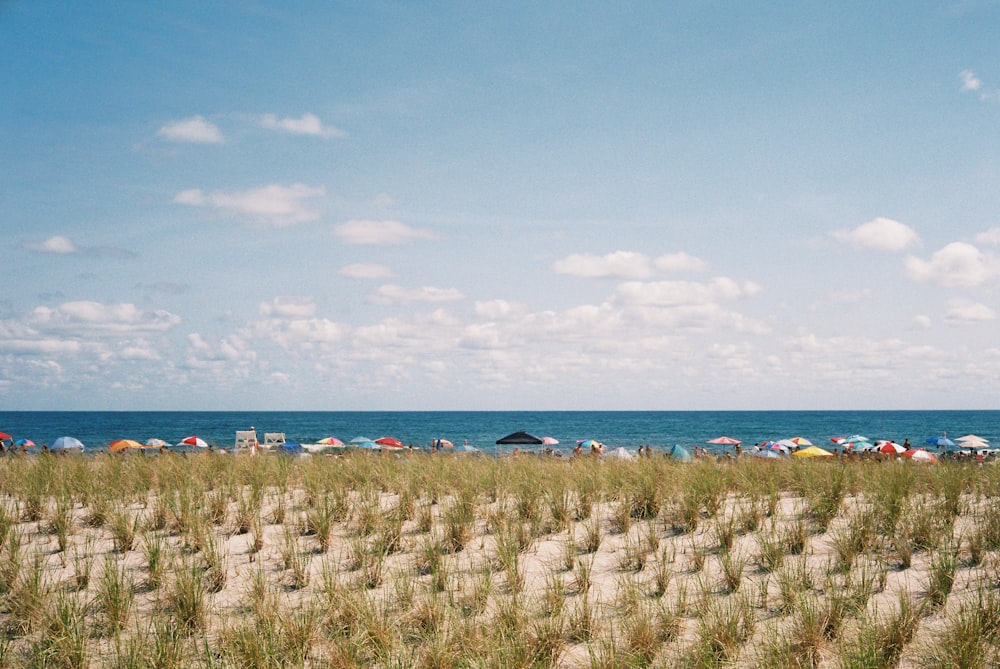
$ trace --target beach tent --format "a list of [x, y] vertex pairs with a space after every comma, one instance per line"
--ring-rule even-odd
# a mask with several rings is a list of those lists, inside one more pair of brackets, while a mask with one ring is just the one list
[[278, 444], [274, 447], [275, 452], [286, 455], [301, 455], [304, 449], [300, 443], [286, 441]]
[[67, 436], [63, 436], [54, 440], [48, 447], [50, 451], [61, 452], [83, 452], [85, 448], [83, 443], [79, 440], [73, 437]]
[[523, 431], [519, 431], [501, 438], [496, 441], [496, 445], [541, 445], [544, 443], [542, 439]]
[[617, 460], [628, 461], [633, 460], [634, 456], [629, 453], [624, 447], [618, 447], [603, 456], [604, 458]]
[[812, 457], [833, 457], [833, 454], [818, 447], [814, 446], [811, 446], [792, 453], [792, 457], [799, 457], [803, 458]]
[[672, 459], [682, 462], [689, 462], [693, 459], [691, 454], [681, 445], [678, 444], [673, 446], [670, 452], [670, 455]]

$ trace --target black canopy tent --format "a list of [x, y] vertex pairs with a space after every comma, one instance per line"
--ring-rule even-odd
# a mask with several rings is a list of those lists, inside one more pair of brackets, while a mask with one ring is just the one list
[[542, 439], [523, 431], [518, 431], [502, 438], [496, 441], [496, 445], [540, 445], [544, 443]]
[[542, 439], [523, 431], [519, 431], [496, 440], [496, 445], [540, 445], [544, 443]]

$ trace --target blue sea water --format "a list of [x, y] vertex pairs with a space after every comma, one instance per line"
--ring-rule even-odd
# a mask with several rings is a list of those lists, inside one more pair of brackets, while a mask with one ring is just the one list
[[914, 445], [923, 444], [926, 438], [947, 433], [951, 438], [973, 433], [1000, 445], [1000, 411], [664, 411], [468, 412], [460, 411], [422, 412], [0, 412], [0, 431], [43, 444], [65, 435], [79, 438], [91, 452], [106, 449], [108, 442], [126, 437], [140, 441], [155, 437], [174, 443], [194, 434], [223, 449], [233, 445], [236, 431], [254, 426], [262, 439], [265, 432], [284, 432], [290, 441], [312, 443], [331, 435], [346, 442], [359, 435], [374, 439], [390, 435], [417, 447], [427, 448], [435, 438], [449, 439], [457, 445], [466, 441], [490, 454], [506, 452], [494, 444], [499, 438], [518, 430], [559, 439], [561, 449], [570, 450], [579, 439], [596, 439], [611, 447], [622, 446], [631, 450], [643, 444], [665, 449], [675, 444], [704, 446], [708, 440], [725, 434], [747, 444], [802, 435], [818, 445], [830, 446], [829, 437], [862, 434], [874, 439], [910, 440]]

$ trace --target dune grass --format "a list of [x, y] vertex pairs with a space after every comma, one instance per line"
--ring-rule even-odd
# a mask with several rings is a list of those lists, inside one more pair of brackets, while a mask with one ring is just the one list
[[[3, 666], [323, 667], [572, 666], [845, 666], [989, 666], [1000, 654], [995, 586], [1000, 564], [1000, 468], [952, 464], [930, 467], [896, 463], [705, 461], [683, 464], [655, 457], [627, 463], [525, 457], [508, 459], [350, 453], [345, 457], [66, 457], [0, 458], [0, 656]], [[941, 635], [972, 632], [977, 640], [939, 648]]]

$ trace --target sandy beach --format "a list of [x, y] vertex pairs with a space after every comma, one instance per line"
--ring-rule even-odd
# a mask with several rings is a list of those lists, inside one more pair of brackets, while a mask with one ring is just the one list
[[[674, 463], [662, 458], [619, 463], [583, 458], [572, 463], [534, 457], [507, 459], [415, 456], [398, 458], [358, 453], [345, 458], [219, 457], [36, 457], [0, 459], [4, 495], [0, 526], [0, 581], [3, 666], [106, 666], [740, 666], [956, 666], [956, 651], [972, 666], [990, 666], [997, 657], [997, 619], [972, 611], [1000, 613], [996, 591], [1000, 526], [1000, 477], [995, 468], [953, 464], [792, 462]], [[952, 643], [961, 630], [967, 649]]]

